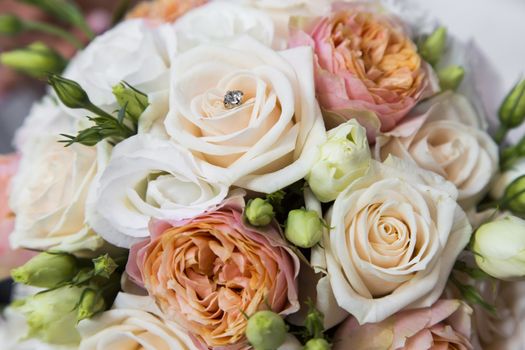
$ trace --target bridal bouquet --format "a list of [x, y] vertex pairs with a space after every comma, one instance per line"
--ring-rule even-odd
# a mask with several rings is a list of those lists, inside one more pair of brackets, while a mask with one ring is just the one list
[[[14, 140], [17, 153], [0, 157], [0, 257], [4, 276], [10, 273], [16, 284], [14, 302], [4, 311], [2, 349], [292, 350], [439, 349], [524, 349], [525, 303], [525, 196], [525, 139], [513, 146], [504, 142], [507, 131], [521, 125], [525, 118], [525, 81], [519, 82], [502, 103], [497, 117], [486, 113], [477, 94], [478, 86], [473, 47], [456, 40], [408, 1], [257, 0], [156, 0], [121, 9], [123, 19], [79, 51], [70, 61], [41, 42], [0, 55], [1, 63], [50, 82], [46, 96], [34, 106]], [[50, 13], [92, 35], [76, 6], [63, 0], [23, 0]], [[13, 34], [34, 28], [12, 14], [0, 15], [0, 33]]]

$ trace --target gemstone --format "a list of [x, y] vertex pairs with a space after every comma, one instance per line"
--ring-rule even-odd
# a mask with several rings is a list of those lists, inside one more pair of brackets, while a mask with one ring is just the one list
[[224, 102], [224, 107], [227, 109], [231, 109], [240, 106], [242, 103], [243, 98], [244, 94], [242, 91], [238, 90], [235, 90], [231, 91], [227, 91], [224, 97], [223, 104]]

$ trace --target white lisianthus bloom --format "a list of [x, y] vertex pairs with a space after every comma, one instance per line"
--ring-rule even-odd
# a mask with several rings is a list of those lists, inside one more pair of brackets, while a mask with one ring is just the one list
[[332, 4], [335, 0], [224, 0], [234, 2], [250, 6], [261, 10], [267, 13], [273, 19], [275, 30], [275, 34], [272, 46], [276, 49], [281, 50], [288, 47], [289, 27], [290, 19], [294, 16], [318, 16], [329, 15]]
[[390, 158], [384, 164], [372, 162], [368, 174], [350, 185], [336, 200], [329, 216], [330, 233], [325, 235], [323, 244], [328, 274], [333, 292], [339, 306], [355, 316], [359, 323], [379, 322], [405, 308], [429, 307], [438, 299], [444, 290], [448, 277], [457, 257], [469, 241], [472, 231], [466, 215], [456, 202], [457, 192], [453, 185], [437, 175], [420, 169], [398, 159]]
[[337, 195], [341, 192], [353, 181], [364, 175], [368, 168], [371, 156], [365, 129], [355, 120], [350, 120], [329, 131], [328, 132], [328, 139], [320, 148], [320, 156], [310, 171], [307, 180], [313, 192], [321, 202], [326, 202], [334, 201]]
[[97, 172], [97, 149], [76, 144], [66, 147], [60, 143], [56, 135], [48, 135], [33, 139], [30, 146], [24, 150], [19, 170], [13, 180], [10, 196], [10, 206], [16, 215], [15, 228], [10, 237], [11, 245], [15, 248], [25, 248], [41, 250], [46, 250], [50, 249], [71, 252], [79, 250], [94, 250], [101, 246], [103, 242], [102, 238], [96, 235], [88, 226], [85, 219], [85, 206], [89, 188]]
[[[307, 174], [316, 158], [318, 146], [325, 141], [326, 135], [321, 113], [314, 94], [313, 55], [311, 49], [306, 47], [277, 52], [249, 37], [243, 37], [224, 46], [201, 46], [186, 52], [175, 59], [172, 66], [170, 108], [164, 124], [173, 141], [190, 150], [200, 162], [214, 167], [237, 186], [260, 192], [271, 193], [303, 178]], [[237, 105], [229, 106], [224, 102], [228, 93], [238, 94], [240, 90], [242, 97]]]
[[253, 8], [223, 1], [214, 1], [190, 11], [174, 23], [174, 27], [176, 38], [177, 53], [185, 51], [201, 44], [215, 44], [228, 43], [240, 36], [244, 35], [248, 35], [268, 46], [271, 46], [274, 34], [274, 26], [271, 18], [263, 12]]
[[166, 26], [156, 26], [144, 20], [138, 19], [134, 20], [126, 20], [92, 41], [87, 48], [77, 54], [72, 60], [65, 72], [64, 76], [77, 82], [83, 87], [94, 104], [107, 110], [113, 112], [116, 100], [112, 93], [112, 88], [119, 83], [124, 81], [141, 91], [148, 93], [165, 90], [168, 88], [169, 66], [170, 62], [167, 47], [170, 40], [165, 37]]
[[485, 195], [498, 168], [498, 147], [487, 132], [480, 128], [483, 122], [477, 116], [471, 105], [462, 95], [446, 92], [417, 107], [414, 112], [415, 117], [410, 117], [403, 123], [399, 125], [393, 130], [378, 137], [375, 151], [377, 158], [383, 160], [392, 155], [413, 162], [423, 169], [435, 172], [454, 184], [459, 191], [458, 202], [466, 209], [471, 208]]
[[140, 134], [132, 137], [118, 144], [114, 149], [108, 164], [92, 191], [96, 192], [90, 200], [88, 220], [93, 229], [98, 232], [109, 242], [122, 247], [129, 247], [135, 242], [149, 236], [148, 224], [151, 218], [166, 220], [180, 220], [189, 218], [202, 213], [207, 209], [220, 203], [228, 195], [229, 184], [209, 181], [207, 176], [213, 177], [214, 168], [199, 165], [191, 153], [175, 143], [159, 139], [147, 134]]
[[89, 350], [108, 349], [131, 350], [139, 349], [150, 350], [197, 350], [188, 333], [175, 324], [163, 320], [154, 314], [160, 313], [151, 298], [146, 296], [135, 296], [130, 294], [120, 293], [115, 301], [114, 308], [99, 315], [92, 319], [81, 321], [78, 327], [82, 340], [78, 350]]

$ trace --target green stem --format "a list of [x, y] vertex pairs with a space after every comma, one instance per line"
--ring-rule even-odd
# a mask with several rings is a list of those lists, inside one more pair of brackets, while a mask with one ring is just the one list
[[503, 125], [501, 125], [497, 131], [494, 137], [494, 139], [497, 144], [500, 144], [505, 138], [508, 132], [509, 131], [507, 127]]
[[495, 209], [499, 207], [501, 203], [498, 199], [497, 201], [493, 201], [481, 204], [478, 207], [478, 211], [481, 211], [479, 212], [489, 209]]
[[60, 37], [69, 42], [77, 48], [82, 50], [83, 45], [76, 37], [64, 30], [55, 26], [48, 24], [40, 22], [30, 21], [25, 21], [24, 24], [26, 30], [34, 31], [38, 31], [46, 33]]

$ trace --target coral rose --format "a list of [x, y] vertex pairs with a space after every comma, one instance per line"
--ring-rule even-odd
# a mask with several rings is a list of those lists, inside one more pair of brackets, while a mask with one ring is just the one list
[[34, 254], [30, 252], [22, 250], [12, 250], [9, 245], [9, 236], [13, 230], [14, 226], [14, 216], [8, 205], [8, 193], [11, 179], [15, 174], [18, 168], [19, 158], [16, 154], [10, 155], [0, 155], [0, 280], [9, 276], [10, 270], [26, 262]]
[[135, 6], [127, 15], [128, 18], [145, 18], [167, 22], [173, 22], [190, 10], [198, 6], [205, 4], [208, 0], [157, 0], [153, 1], [144, 1]]
[[356, 118], [362, 125], [366, 126], [371, 137], [379, 127], [383, 131], [391, 130], [426, 93], [436, 89], [429, 79], [430, 67], [419, 57], [416, 47], [395, 19], [379, 12], [376, 4], [355, 3], [334, 5], [335, 12], [330, 16], [312, 19], [303, 18], [292, 21], [291, 47], [307, 45], [312, 46], [316, 55], [316, 90], [319, 101], [323, 109], [327, 127], [334, 127], [348, 119]]
[[468, 350], [473, 349], [470, 339], [471, 333], [471, 316], [472, 311], [466, 304], [457, 300], [440, 300], [431, 307], [422, 309], [404, 311], [394, 315], [382, 322], [375, 324], [371, 323], [360, 326], [354, 318], [350, 317], [337, 331], [334, 343], [334, 350], [360, 349], [365, 350], [379, 349], [388, 350], [415, 349], [419, 350], [436, 349], [447, 349]]
[[152, 239], [132, 246], [128, 272], [135, 280], [143, 283], [149, 294], [155, 298], [166, 319], [177, 322], [191, 333], [202, 347], [219, 347], [227, 349], [243, 349], [247, 347], [247, 341], [244, 334], [247, 323], [246, 315], [251, 315], [259, 310], [268, 308], [284, 316], [295, 312], [299, 309], [296, 278], [299, 270], [299, 259], [287, 246], [277, 226], [271, 225], [263, 232], [242, 222], [244, 202], [241, 196], [234, 196], [217, 209], [189, 220], [172, 224], [160, 221], [153, 222], [151, 226]]

